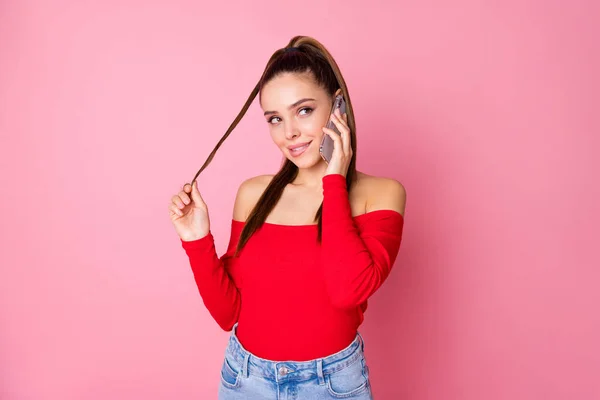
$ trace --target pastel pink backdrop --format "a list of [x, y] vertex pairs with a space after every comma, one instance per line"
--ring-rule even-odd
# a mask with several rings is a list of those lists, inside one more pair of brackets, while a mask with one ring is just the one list
[[[243, 105], [271, 53], [297, 34], [313, 35], [330, 49], [346, 77], [356, 112], [358, 135], [358, 169], [366, 173], [397, 178], [408, 190], [404, 241], [391, 277], [372, 298], [362, 328], [376, 399], [588, 399], [600, 397], [599, 305], [598, 208], [598, 69], [599, 8], [596, 2], [520, 1], [275, 2], [120, 1], [102, 2], [50, 1], [3, 1], [0, 5], [0, 101], [2, 230], [0, 260], [0, 396], [3, 400], [44, 399], [216, 399], [221, 363], [229, 333], [221, 331], [204, 308], [166, 209], [171, 196], [190, 180]], [[256, 102], [200, 179], [220, 254], [225, 250], [235, 193], [242, 179], [276, 171], [280, 161]]]

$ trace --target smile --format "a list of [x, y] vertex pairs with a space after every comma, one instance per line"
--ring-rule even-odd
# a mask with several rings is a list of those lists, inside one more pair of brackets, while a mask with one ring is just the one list
[[298, 147], [294, 149], [289, 149], [291, 155], [294, 156], [299, 156], [305, 152], [312, 142], [312, 141], [300, 147]]

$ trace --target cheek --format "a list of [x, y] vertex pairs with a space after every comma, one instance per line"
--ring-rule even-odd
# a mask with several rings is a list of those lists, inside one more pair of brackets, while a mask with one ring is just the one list
[[276, 128], [272, 128], [270, 131], [270, 135], [273, 142], [278, 146], [283, 146], [285, 143], [285, 136], [283, 132], [284, 131], [279, 130]]
[[322, 120], [325, 122], [321, 122], [321, 118], [312, 118], [304, 121], [302, 125], [302, 129], [303, 133], [312, 137], [321, 137], [324, 133], [322, 128], [326, 123], [326, 119]]

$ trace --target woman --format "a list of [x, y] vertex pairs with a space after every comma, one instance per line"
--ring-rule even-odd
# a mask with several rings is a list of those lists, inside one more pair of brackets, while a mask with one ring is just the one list
[[[277, 50], [270, 59], [261, 78], [240, 113], [190, 184], [172, 198], [169, 208], [171, 220], [186, 252], [203, 302], [221, 328], [231, 333], [222, 366], [219, 399], [372, 399], [369, 372], [364, 355], [364, 342], [357, 329], [362, 322], [368, 299], [385, 281], [396, 258], [401, 242], [406, 194], [402, 184], [392, 179], [372, 176], [356, 171], [356, 133], [354, 115], [347, 87], [338, 67], [328, 51], [316, 39], [296, 35], [285, 48]], [[273, 141], [285, 156], [283, 165], [276, 175], [262, 175], [245, 180], [239, 187], [235, 201], [228, 249], [220, 259], [216, 254], [207, 208], [198, 189], [196, 178], [212, 159], [218, 148], [236, 126], [257, 94]], [[320, 156], [319, 147], [323, 135], [328, 135], [334, 140], [334, 151], [329, 164]], [[344, 96], [348, 114], [330, 113], [334, 96], [340, 93]], [[330, 117], [342, 135], [325, 127]]]

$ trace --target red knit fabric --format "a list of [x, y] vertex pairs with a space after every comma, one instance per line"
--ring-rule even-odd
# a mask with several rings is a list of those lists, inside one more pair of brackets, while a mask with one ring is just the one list
[[244, 222], [232, 220], [230, 240], [226, 253], [218, 258], [212, 233], [198, 240], [181, 242], [188, 256], [195, 280], [206, 308], [222, 329], [229, 332], [238, 321], [237, 335], [243, 346], [258, 357], [279, 361], [302, 361], [328, 356], [348, 346], [356, 336], [357, 329], [363, 321], [368, 299], [386, 280], [399, 252], [404, 220], [401, 214], [393, 210], [378, 210], [352, 217], [345, 178], [338, 173], [322, 177], [323, 189], [322, 244], [317, 243], [318, 225], [284, 225], [265, 223], [252, 236], [237, 258], [233, 256]]

